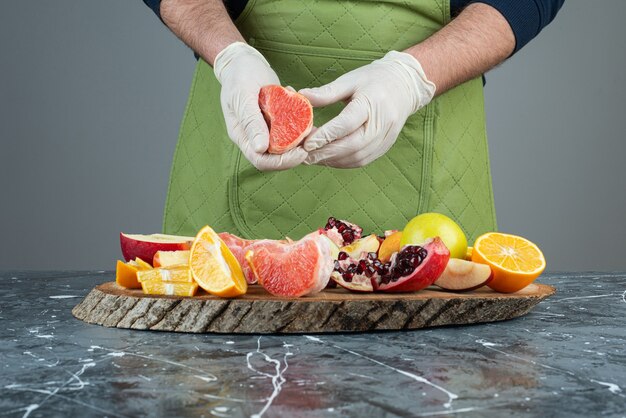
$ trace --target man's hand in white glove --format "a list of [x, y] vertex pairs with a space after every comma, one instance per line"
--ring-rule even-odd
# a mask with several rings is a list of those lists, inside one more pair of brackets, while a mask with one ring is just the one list
[[302, 163], [307, 156], [307, 152], [299, 147], [280, 155], [274, 155], [266, 153], [269, 145], [269, 131], [258, 104], [258, 98], [261, 87], [270, 84], [280, 84], [279, 79], [266, 60], [256, 49], [242, 42], [235, 42], [223, 49], [216, 57], [214, 63], [214, 70], [216, 77], [221, 84], [221, 104], [229, 137], [240, 149], [246, 158], [260, 171], [282, 170], [294, 167]]
[[307, 97], [315, 107], [326, 106], [339, 101], [349, 102], [341, 113], [315, 131], [305, 140], [304, 149], [309, 152], [305, 164], [318, 164], [341, 168], [352, 168], [364, 166], [377, 159], [389, 150], [395, 142], [408, 117], [430, 102], [434, 96], [436, 88], [434, 84], [428, 80], [419, 62], [412, 56], [404, 52], [391, 51], [382, 58], [343, 75], [334, 81], [318, 88], [303, 89], [299, 92]]

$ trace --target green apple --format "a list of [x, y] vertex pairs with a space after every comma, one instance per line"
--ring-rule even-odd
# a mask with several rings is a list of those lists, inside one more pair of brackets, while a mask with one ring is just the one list
[[401, 247], [405, 245], [422, 245], [427, 239], [439, 236], [450, 251], [450, 257], [464, 259], [467, 251], [467, 239], [463, 231], [458, 224], [448, 217], [442, 214], [436, 213], [424, 213], [413, 218], [405, 227], [402, 233], [402, 238], [400, 243]]

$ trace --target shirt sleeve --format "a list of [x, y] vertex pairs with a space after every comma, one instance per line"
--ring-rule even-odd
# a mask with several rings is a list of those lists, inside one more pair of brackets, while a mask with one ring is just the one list
[[161, 0], [143, 0], [144, 3], [156, 14], [158, 18], [162, 21], [160, 13], [160, 6]]
[[516, 45], [513, 53], [517, 52], [541, 32], [541, 30], [553, 20], [565, 1], [563, 0], [451, 0], [451, 9], [453, 13], [460, 11], [461, 8], [471, 3], [482, 3], [490, 5], [500, 12], [508, 22], [512, 29], [516, 40]]

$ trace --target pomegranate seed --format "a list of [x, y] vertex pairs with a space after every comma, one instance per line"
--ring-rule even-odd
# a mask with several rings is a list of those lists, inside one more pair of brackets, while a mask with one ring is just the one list
[[348, 258], [348, 254], [346, 252], [342, 251], [340, 251], [338, 255], [338, 260], [340, 260], [342, 261]]

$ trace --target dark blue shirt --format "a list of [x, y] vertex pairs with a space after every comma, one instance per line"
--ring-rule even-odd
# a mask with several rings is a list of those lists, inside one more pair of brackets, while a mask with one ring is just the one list
[[[471, 3], [484, 3], [490, 5], [496, 9], [505, 17], [512, 29], [516, 40], [516, 44], [514, 52], [516, 52], [524, 46], [531, 40], [538, 35], [540, 31], [552, 21], [563, 4], [565, 0], [454, 0], [450, 0], [451, 11], [453, 15], [457, 14], [466, 6]], [[248, 0], [226, 0], [225, 4], [232, 19], [236, 19], [243, 10]], [[160, 18], [160, 4], [161, 0], [143, 0]]]

